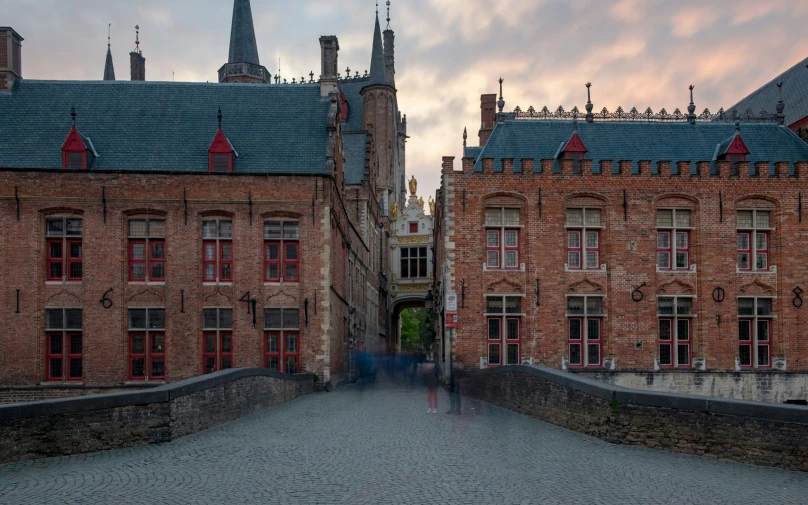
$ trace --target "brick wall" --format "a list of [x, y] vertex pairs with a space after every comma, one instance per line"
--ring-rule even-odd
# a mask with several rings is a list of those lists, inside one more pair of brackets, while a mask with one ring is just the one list
[[110, 394], [34, 402], [0, 407], [0, 463], [27, 459], [68, 455], [168, 441], [240, 418], [269, 407], [281, 404], [313, 391], [313, 377], [307, 374], [290, 376], [261, 369], [232, 369], [144, 391]]
[[645, 372], [617, 371], [576, 371], [575, 374], [631, 389], [709, 396], [732, 399], [781, 403], [791, 400], [808, 400], [808, 374], [789, 372], [751, 372], [747, 371], [737, 372], [700, 372], [694, 373], [675, 371]]
[[725, 400], [674, 394], [633, 391], [545, 367], [529, 366], [509, 366], [496, 369], [463, 372], [459, 380], [461, 394], [478, 399], [616, 444], [635, 445], [746, 463], [804, 471], [808, 471], [808, 407]]
[[[453, 279], [453, 290], [461, 296], [461, 280], [466, 292], [458, 312], [457, 361], [466, 367], [479, 367], [480, 357], [487, 357], [485, 294], [512, 294], [522, 296], [520, 357], [560, 369], [563, 358], [569, 356], [566, 297], [573, 294], [603, 295], [602, 356], [613, 358], [617, 370], [654, 370], [654, 358], [659, 355], [657, 297], [682, 295], [693, 296], [691, 358], [704, 358], [707, 370], [734, 371], [738, 348], [738, 296], [773, 296], [771, 357], [786, 359], [787, 370], [808, 371], [808, 309], [792, 305], [795, 287], [805, 288], [808, 266], [802, 259], [802, 244], [808, 240], [808, 216], [800, 217], [799, 195], [808, 195], [805, 163], [796, 164], [796, 172], [789, 176], [788, 167], [778, 163], [779, 176], [770, 176], [766, 162], [758, 168], [759, 176], [748, 176], [742, 167], [731, 177], [728, 166], [719, 167], [722, 175], [710, 175], [704, 166], [701, 176], [670, 173], [671, 166], [658, 167], [669, 172], [632, 174], [629, 166], [620, 174], [611, 174], [611, 163], [604, 163], [603, 173], [593, 173], [591, 163], [584, 159], [581, 174], [573, 174], [569, 161], [562, 164], [563, 173], [552, 173], [552, 163], [532, 159], [535, 168], [544, 167], [543, 172], [493, 172], [492, 162], [482, 160], [483, 172], [473, 172], [474, 158], [463, 158], [461, 172], [444, 165], [443, 174], [445, 229], [454, 249], [445, 249], [438, 261]], [[484, 213], [486, 206], [506, 197], [520, 209], [520, 268], [515, 271], [485, 270]], [[606, 270], [568, 271], [565, 224], [566, 208], [587, 203], [602, 209], [599, 264], [606, 264]], [[774, 229], [770, 235], [769, 264], [777, 268], [765, 273], [737, 273], [736, 268], [736, 223], [737, 209], [769, 208]], [[658, 208], [691, 208], [690, 262], [696, 270], [674, 272], [656, 271], [656, 212]], [[715, 302], [711, 294], [717, 286], [725, 290], [724, 302]], [[632, 302], [631, 292], [644, 283], [642, 301]], [[541, 288], [537, 299], [536, 280]], [[624, 190], [627, 208], [623, 207]]]
[[9, 404], [72, 397], [133, 391], [145, 388], [135, 386], [123, 387], [82, 387], [84, 386], [72, 387], [34, 386], [27, 387], [25, 386], [12, 386], [10, 387], [0, 387], [0, 404]]
[[[206, 174], [123, 174], [47, 171], [0, 171], [0, 242], [5, 258], [0, 267], [6, 288], [0, 295], [0, 320], [8, 330], [0, 345], [0, 385], [35, 385], [45, 380], [44, 308], [82, 308], [83, 314], [84, 386], [119, 385], [129, 381], [127, 314], [128, 308], [158, 307], [166, 309], [166, 379], [169, 383], [203, 373], [201, 314], [203, 307], [233, 308], [233, 363], [235, 367], [263, 367], [264, 356], [263, 308], [268, 307], [298, 307], [302, 368], [323, 378], [326, 367], [345, 367], [344, 339], [328, 343], [331, 327], [328, 301], [333, 290], [344, 294], [345, 254], [332, 256], [328, 250], [344, 251], [340, 229], [329, 225], [337, 215], [346, 234], [352, 232], [335, 187], [328, 177], [210, 176]], [[135, 283], [128, 280], [128, 220], [139, 215], [166, 220], [166, 281], [162, 283]], [[83, 221], [83, 278], [81, 282], [46, 282], [45, 219], [55, 216], [79, 216]], [[300, 283], [265, 283], [263, 277], [263, 224], [265, 220], [297, 220], [300, 225]], [[202, 221], [214, 216], [233, 220], [234, 279], [232, 283], [202, 283]], [[257, 299], [256, 325], [241, 298], [248, 292]], [[99, 301], [106, 292], [113, 306], [105, 309]], [[16, 313], [16, 289], [20, 289], [20, 308]], [[19, 196], [20, 221], [17, 217], [16, 189]], [[361, 247], [361, 241], [353, 240], [353, 247]]]
[[9, 68], [8, 53], [8, 40], [9, 42], [8, 32], [0, 31], [0, 68]]

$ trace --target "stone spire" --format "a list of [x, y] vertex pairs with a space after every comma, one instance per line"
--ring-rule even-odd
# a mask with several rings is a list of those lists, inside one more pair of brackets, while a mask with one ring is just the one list
[[260, 65], [251, 10], [250, 0], [235, 0], [234, 5], [231, 29], [231, 34], [228, 63], [250, 63], [256, 65]]
[[250, 4], [250, 0], [234, 0], [234, 5], [231, 29], [231, 36], [228, 62], [219, 69], [219, 83], [238, 83], [269, 84], [271, 80], [271, 75], [267, 69], [260, 65]]
[[385, 56], [383, 43], [379, 20], [377, 11], [375, 23], [375, 27], [371, 60], [371, 65], [369, 79], [367, 86], [391, 86], [388, 76], [387, 68], [385, 62]]
[[[112, 56], [111, 53], [111, 34], [108, 34], [108, 50], [107, 52], [103, 78], [104, 81], [116, 81], [115, 76]], [[111, 29], [111, 24], [109, 26]]]

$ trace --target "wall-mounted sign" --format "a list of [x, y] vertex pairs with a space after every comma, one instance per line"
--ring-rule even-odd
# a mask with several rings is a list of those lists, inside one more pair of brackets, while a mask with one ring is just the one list
[[449, 329], [453, 329], [457, 328], [457, 325], [458, 317], [456, 313], [446, 313], [446, 328]]
[[458, 298], [456, 294], [452, 292], [446, 294], [446, 299], [445, 310], [448, 312], [457, 312], [457, 306]]

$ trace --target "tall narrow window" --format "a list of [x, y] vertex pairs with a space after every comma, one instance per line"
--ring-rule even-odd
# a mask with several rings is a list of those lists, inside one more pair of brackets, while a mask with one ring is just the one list
[[210, 373], [221, 370], [233, 368], [232, 309], [227, 308], [203, 309], [203, 361], [204, 373]]
[[512, 208], [490, 207], [485, 209], [485, 222], [486, 268], [491, 269], [518, 269], [520, 265], [520, 210]]
[[692, 322], [693, 314], [691, 297], [658, 297], [659, 358], [659, 366], [669, 368], [689, 368], [691, 364]]
[[265, 282], [288, 282], [295, 283], [300, 281], [300, 239], [299, 222], [265, 221], [264, 226], [264, 268]]
[[568, 296], [567, 303], [569, 362], [570, 367], [599, 367], [602, 363], [602, 344], [603, 340], [602, 327], [604, 315], [603, 310], [603, 296]]
[[83, 263], [82, 220], [74, 218], [48, 218], [46, 222], [46, 244], [47, 248], [46, 267], [46, 277], [48, 281], [81, 281], [83, 277]]
[[267, 308], [264, 312], [265, 346], [265, 367], [271, 370], [292, 374], [300, 372], [300, 345], [299, 322], [299, 308]]
[[151, 308], [149, 309], [129, 309], [128, 313], [129, 353], [129, 380], [145, 381], [152, 380], [165, 380], [166, 372], [165, 309]]
[[600, 231], [602, 227], [601, 220], [601, 210], [594, 208], [569, 208], [567, 212], [566, 230], [567, 236], [567, 268], [571, 270], [592, 270], [600, 268]]
[[738, 299], [738, 327], [739, 355], [741, 366], [745, 368], [771, 368], [771, 361], [773, 304], [771, 298], [751, 297]]
[[769, 241], [772, 228], [770, 224], [770, 212], [759, 210], [739, 210], [737, 214], [737, 267], [739, 271], [769, 271]]
[[486, 301], [487, 341], [488, 353], [488, 366], [495, 366], [520, 364], [521, 322], [523, 315], [521, 305], [522, 300], [520, 296], [487, 296]]
[[63, 309], [45, 309], [46, 359], [47, 381], [81, 381], [83, 376], [83, 350], [82, 309]]
[[129, 240], [129, 279], [134, 282], [143, 281], [149, 281], [160, 282], [166, 280], [165, 220], [134, 219], [129, 221], [129, 228], [128, 232]]
[[686, 209], [657, 209], [657, 267], [661, 270], [690, 270], [690, 211]]
[[232, 231], [232, 220], [203, 220], [203, 282], [233, 282], [233, 254]]

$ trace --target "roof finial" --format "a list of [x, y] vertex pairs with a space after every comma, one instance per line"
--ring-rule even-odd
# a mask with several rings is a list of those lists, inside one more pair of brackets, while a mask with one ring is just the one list
[[109, 23], [108, 28], [108, 47], [111, 47], [111, 23]]
[[573, 111], [573, 118], [572, 122], [573, 128], [573, 134], [577, 134], [577, 112], [575, 111]]
[[463, 138], [463, 147], [465, 148], [467, 145], [467, 136], [468, 138], [467, 128], [464, 127]]
[[688, 120], [691, 124], [695, 124], [696, 121], [696, 117], [695, 113], [696, 107], [694, 103], [693, 96], [693, 90], [695, 86], [691, 84], [689, 87], [690, 93], [690, 102], [688, 108]]
[[782, 89], [783, 81], [781, 81], [776, 84], [778, 88], [779, 100], [776, 105], [778, 125], [784, 125], [785, 120], [785, 116], [783, 112], [785, 107], [782, 96]]
[[390, 23], [391, 19], [390, 14], [390, 9], [391, 1], [389, 0], [387, 0], [386, 4], [387, 8], [387, 20], [386, 18], [387, 24], [387, 29], [390, 29]]
[[222, 112], [220, 107], [219, 106], [218, 113], [218, 126], [221, 130], [222, 120]]
[[592, 112], [593, 108], [593, 105], [591, 101], [590, 89], [592, 84], [588, 81], [585, 85], [587, 89], [587, 101], [586, 108], [587, 112], [586, 116], [586, 120], [588, 123], [592, 123], [594, 119], [594, 116]]
[[135, 52], [139, 54], [141, 54], [139, 47], [139, 25], [137, 25], [135, 26], [136, 32], [136, 45]]
[[75, 106], [71, 106], [71, 111], [72, 125], [75, 126], [76, 122], [76, 113]]
[[501, 113], [503, 112], [504, 106], [505, 104], [503, 96], [503, 84], [504, 80], [505, 79], [501, 78], [498, 80], [500, 87], [500, 95], [499, 99], [497, 103], [500, 114]]
[[376, 15], [378, 19], [379, 9], [378, 0], [376, 0]]

